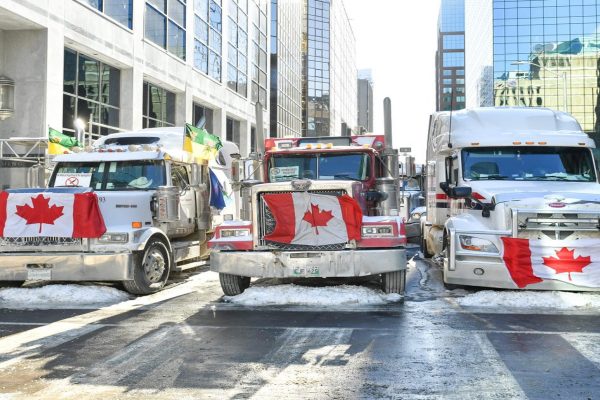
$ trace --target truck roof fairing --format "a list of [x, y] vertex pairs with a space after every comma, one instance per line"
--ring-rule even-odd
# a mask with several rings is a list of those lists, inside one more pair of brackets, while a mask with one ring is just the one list
[[530, 107], [484, 107], [462, 110], [450, 113], [446, 111], [434, 114], [435, 119], [432, 123], [441, 124], [432, 141], [439, 150], [448, 145], [448, 132], [451, 128], [450, 140], [454, 148], [471, 147], [475, 145], [483, 147], [496, 146], [514, 146], [518, 141], [522, 145], [532, 142], [536, 145], [557, 146], [570, 146], [595, 147], [594, 142], [581, 129], [580, 125], [573, 117], [566, 113], [546, 108]]

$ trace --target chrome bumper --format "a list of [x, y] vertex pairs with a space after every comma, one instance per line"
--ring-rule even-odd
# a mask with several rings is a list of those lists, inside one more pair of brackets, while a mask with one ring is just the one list
[[402, 270], [407, 269], [406, 254], [405, 248], [357, 250], [323, 251], [250, 251], [243, 252], [227, 251], [212, 251], [210, 258], [211, 271], [241, 276], [279, 278], [306, 277], [349, 277], [364, 276]]
[[120, 281], [133, 279], [133, 253], [42, 253], [38, 254], [26, 253], [0, 253], [0, 281], [20, 281], [39, 278], [44, 280], [61, 281]]

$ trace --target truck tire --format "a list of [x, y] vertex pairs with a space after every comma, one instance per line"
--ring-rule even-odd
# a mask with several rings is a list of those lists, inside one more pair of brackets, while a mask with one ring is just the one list
[[0, 288], [4, 287], [8, 288], [12, 288], [21, 287], [24, 283], [26, 281], [0, 281]]
[[382, 289], [386, 294], [395, 293], [403, 295], [405, 290], [406, 270], [400, 270], [402, 271], [397, 271], [385, 273], [382, 274]]
[[219, 278], [222, 289], [226, 296], [234, 296], [238, 295], [242, 293], [250, 286], [250, 282], [251, 278], [242, 276], [227, 274], [223, 273], [219, 273]]
[[171, 258], [167, 246], [160, 240], [155, 238], [149, 240], [144, 251], [134, 257], [134, 269], [133, 280], [123, 281], [123, 285], [129, 293], [137, 295], [145, 295], [157, 292], [163, 288], [167, 281], [169, 276], [171, 264]]
[[428, 251], [426, 240], [424, 235], [422, 236], [421, 237], [421, 251], [423, 255], [423, 257], [427, 259], [432, 257], [434, 255]]

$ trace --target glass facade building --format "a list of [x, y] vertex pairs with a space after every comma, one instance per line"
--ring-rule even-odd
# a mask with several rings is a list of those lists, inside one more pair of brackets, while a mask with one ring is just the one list
[[276, 0], [271, 0], [270, 49], [269, 55], [271, 76], [269, 92], [270, 98], [270, 105], [269, 128], [271, 137], [297, 137], [302, 135], [302, 84], [303, 80], [302, 69], [302, 14], [304, 9], [303, 0], [284, 1]]
[[[470, 84], [466, 91], [474, 94], [474, 105], [540, 106], [567, 111], [579, 121], [583, 129], [597, 140], [600, 136], [598, 100], [600, 95], [600, 3], [595, 0], [492, 0], [482, 1], [468, 0], [467, 7], [466, 33], [467, 39], [471, 36], [487, 43], [488, 50], [481, 52], [480, 57], [467, 67]], [[470, 56], [474, 50], [467, 44]]]
[[355, 127], [357, 118], [357, 77], [355, 53], [355, 39], [342, 1], [333, 2], [329, 0], [306, 0], [303, 27], [303, 69], [304, 73], [303, 92], [303, 136], [323, 136], [348, 134], [347, 129]]
[[436, 55], [436, 110], [455, 110], [465, 108], [465, 0], [442, 0], [438, 21], [438, 47]]

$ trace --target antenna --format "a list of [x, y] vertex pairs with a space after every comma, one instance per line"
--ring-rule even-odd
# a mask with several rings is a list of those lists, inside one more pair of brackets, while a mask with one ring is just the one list
[[452, 87], [451, 89], [451, 106], [449, 120], [449, 131], [448, 144], [448, 148], [452, 148], [453, 147], [451, 142], [452, 122], [452, 116], [454, 104], [454, 91]]

